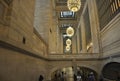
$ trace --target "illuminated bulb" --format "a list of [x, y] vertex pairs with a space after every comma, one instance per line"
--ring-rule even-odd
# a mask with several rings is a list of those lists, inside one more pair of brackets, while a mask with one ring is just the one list
[[89, 46], [87, 46], [87, 51], [89, 48]]
[[68, 44], [66, 47], [66, 51], [70, 51], [70, 46]]
[[91, 42], [90, 45], [91, 46], [94, 44]]
[[71, 40], [69, 39], [66, 40], [66, 45], [70, 45], [69, 46], [71, 45]]
[[70, 37], [74, 35], [74, 29], [72, 27], [68, 27], [66, 31], [68, 37], [69, 36]]

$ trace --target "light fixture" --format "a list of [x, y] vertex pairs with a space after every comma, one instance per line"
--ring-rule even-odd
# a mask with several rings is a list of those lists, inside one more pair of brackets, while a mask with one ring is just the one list
[[80, 9], [81, 5], [81, 1], [79, 0], [68, 0], [67, 3], [68, 9], [73, 12], [76, 12]]
[[69, 46], [71, 45], [71, 40], [69, 39], [66, 40], [66, 45], [70, 45]]
[[66, 47], [66, 51], [70, 51], [70, 46], [68, 44]]
[[68, 27], [66, 30], [67, 36], [71, 37], [72, 36], [74, 35], [74, 29], [72, 27]]
[[90, 46], [93, 46], [93, 43], [91, 41]]
[[87, 50], [94, 45], [93, 44], [91, 41], [88, 46], [87, 44]]

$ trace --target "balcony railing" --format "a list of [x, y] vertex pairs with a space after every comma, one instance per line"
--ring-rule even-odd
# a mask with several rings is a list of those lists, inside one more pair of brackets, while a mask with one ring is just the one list
[[97, 4], [98, 11], [100, 26], [100, 30], [101, 30], [114, 18], [120, 11], [120, 0], [96, 0]]

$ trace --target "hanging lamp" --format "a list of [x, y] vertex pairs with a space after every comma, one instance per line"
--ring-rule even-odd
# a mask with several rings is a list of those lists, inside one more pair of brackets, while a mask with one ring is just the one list
[[66, 45], [70, 45], [69, 46], [71, 45], [71, 40], [69, 39], [66, 40]]
[[67, 3], [68, 9], [73, 12], [76, 12], [80, 9], [81, 5], [81, 1], [79, 0], [68, 0]]
[[67, 36], [71, 37], [72, 36], [74, 35], [74, 29], [72, 27], [68, 27], [66, 30]]

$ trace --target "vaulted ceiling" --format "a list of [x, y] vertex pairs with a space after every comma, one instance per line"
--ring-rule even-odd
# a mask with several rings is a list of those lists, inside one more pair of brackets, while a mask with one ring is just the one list
[[[57, 32], [57, 30], [55, 29], [57, 29], [61, 32], [59, 33], [65, 34], [66, 29], [68, 26], [72, 26], [76, 31], [76, 29], [78, 25], [79, 19], [81, 15], [82, 9], [83, 11], [84, 4], [86, 0], [81, 0], [81, 7], [79, 11], [75, 13], [69, 11], [67, 7], [67, 0], [36, 0], [35, 9], [35, 17], [34, 26], [37, 31], [41, 36], [46, 43], [48, 44], [49, 38], [49, 32]], [[56, 28], [54, 28], [55, 26]]]

